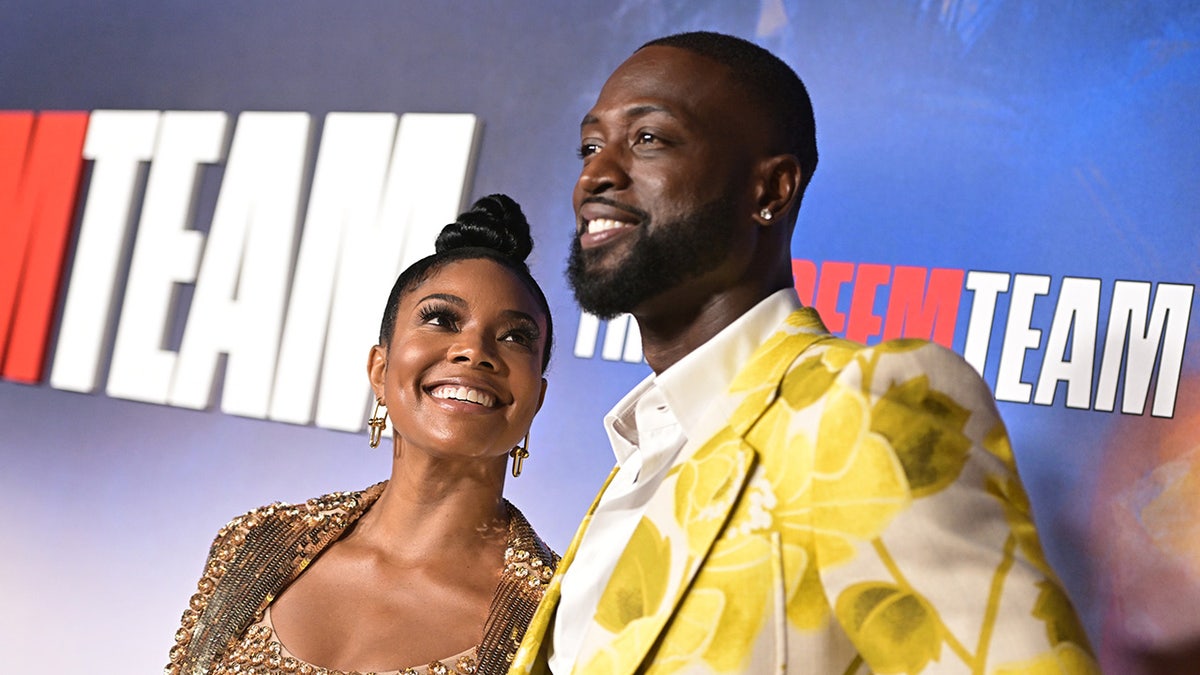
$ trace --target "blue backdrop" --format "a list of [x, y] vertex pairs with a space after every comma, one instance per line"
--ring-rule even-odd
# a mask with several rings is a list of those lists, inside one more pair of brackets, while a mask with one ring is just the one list
[[[1134, 648], [1200, 636], [1200, 400], [1200, 351], [1192, 288], [1200, 276], [1200, 143], [1194, 129], [1200, 94], [1200, 3], [1012, 0], [857, 2], [625, 0], [615, 3], [488, 2], [112, 2], [18, 1], [0, 5], [0, 109], [44, 119], [44, 111], [179, 111], [225, 112], [225, 156], [243, 111], [300, 112], [310, 116], [296, 229], [301, 235], [321, 137], [330, 112], [467, 113], [478, 123], [459, 206], [490, 192], [507, 192], [522, 202], [538, 239], [532, 263], [549, 296], [559, 332], [546, 404], [535, 423], [527, 469], [506, 491], [560, 552], [612, 463], [600, 416], [648, 371], [617, 331], [582, 320], [563, 279], [580, 120], [611, 70], [645, 40], [684, 29], [714, 29], [751, 38], [784, 58], [805, 79], [816, 109], [821, 162], [803, 204], [793, 252], [831, 285], [835, 269], [856, 270], [817, 307], [855, 329], [864, 316], [889, 317], [887, 279], [854, 310], [855, 293], [873, 288], [862, 265], [951, 270], [953, 348], [963, 353], [988, 338], [975, 362], [999, 396], [1051, 562], [1060, 572], [1108, 669], [1133, 673], [1126, 659]], [[93, 391], [66, 391], [50, 382], [66, 297], [80, 252], [79, 229], [99, 171], [77, 153], [81, 163], [42, 365], [32, 379], [5, 372], [0, 387], [0, 490], [9, 500], [0, 561], [0, 671], [147, 673], [162, 666], [214, 532], [231, 517], [263, 503], [363, 487], [387, 476], [390, 457], [367, 449], [365, 435], [223, 413], [220, 367], [211, 404], [202, 410], [134, 401], [104, 393], [132, 249], [140, 228], [149, 161], [139, 165], [125, 236], [113, 253], [116, 304], [96, 333], [100, 371]], [[32, 200], [22, 151], [0, 148], [0, 246], [17, 246], [22, 199]], [[206, 235], [229, 177], [221, 158], [199, 172], [186, 226]], [[163, 348], [173, 352], [187, 327], [189, 283], [171, 305]], [[995, 290], [992, 319], [979, 314], [987, 287]]]

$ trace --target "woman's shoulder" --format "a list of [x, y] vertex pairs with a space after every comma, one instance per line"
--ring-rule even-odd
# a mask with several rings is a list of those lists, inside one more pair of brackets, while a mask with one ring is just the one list
[[205, 672], [239, 632], [245, 629], [273, 594], [288, 583], [305, 564], [377, 499], [385, 484], [381, 483], [361, 491], [331, 493], [296, 504], [276, 502], [256, 508], [234, 518], [219, 530], [214, 540], [201, 578], [183, 614], [175, 645], [171, 650], [167, 672]]
[[510, 569], [524, 567], [538, 578], [548, 580], [560, 558], [539, 536], [519, 509], [508, 502], [511, 520], [509, 545], [506, 551], [506, 567]]
[[272, 526], [298, 524], [320, 525], [329, 521], [334, 524], [359, 514], [372, 504], [386, 485], [384, 481], [362, 490], [334, 492], [312, 498], [300, 503], [278, 501], [254, 508], [233, 518], [217, 531], [210, 552], [214, 554], [223, 548], [239, 548], [253, 532]]

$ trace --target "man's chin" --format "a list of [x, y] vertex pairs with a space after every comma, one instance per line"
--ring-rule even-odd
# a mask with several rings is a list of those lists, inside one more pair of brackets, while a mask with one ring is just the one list
[[606, 289], [585, 288], [572, 283], [575, 298], [579, 306], [586, 312], [602, 320], [609, 320], [633, 311], [627, 297], [622, 297], [623, 294]]

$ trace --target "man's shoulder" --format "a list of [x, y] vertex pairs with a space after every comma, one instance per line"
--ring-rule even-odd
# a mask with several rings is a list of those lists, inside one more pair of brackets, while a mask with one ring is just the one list
[[944, 346], [928, 340], [916, 338], [897, 338], [869, 345], [834, 336], [830, 336], [805, 349], [791, 365], [793, 370], [809, 359], [818, 358], [831, 370], [843, 371], [855, 367], [873, 366], [907, 370], [930, 369], [948, 369], [960, 374], [977, 376], [976, 371], [959, 354]]
[[978, 372], [957, 353], [937, 343], [922, 339], [900, 338], [867, 345], [842, 338], [830, 336], [810, 345], [794, 357], [781, 380], [783, 391], [805, 391], [804, 400], [813, 401], [835, 388], [857, 391], [871, 398], [889, 395], [898, 387], [907, 386], [940, 391], [955, 399], [964, 401], [972, 408], [990, 408], [995, 404], [990, 389]]

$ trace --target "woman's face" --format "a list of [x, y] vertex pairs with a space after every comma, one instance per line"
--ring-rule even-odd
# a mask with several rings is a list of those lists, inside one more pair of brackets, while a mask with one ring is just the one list
[[367, 368], [375, 395], [384, 399], [399, 448], [411, 446], [443, 458], [503, 456], [523, 438], [542, 402], [546, 385], [541, 373], [542, 354], [545, 346], [546, 317], [520, 279], [502, 266], [486, 258], [450, 262], [399, 299], [396, 323], [389, 346], [373, 346]]

